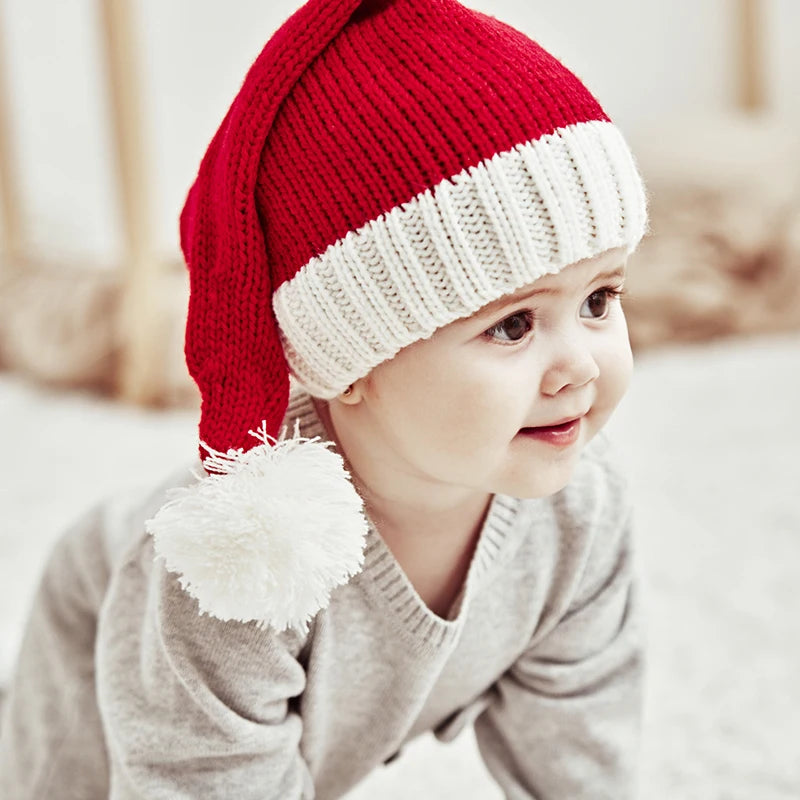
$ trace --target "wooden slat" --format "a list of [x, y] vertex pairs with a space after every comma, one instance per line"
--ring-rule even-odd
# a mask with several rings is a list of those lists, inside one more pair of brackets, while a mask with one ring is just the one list
[[4, 253], [0, 261], [0, 272], [4, 273], [21, 264], [23, 245], [23, 229], [21, 200], [16, 159], [13, 146], [11, 126], [11, 111], [8, 90], [8, 77], [3, 25], [0, 16], [0, 224], [2, 224]]
[[162, 361], [160, 357], [160, 332], [163, 320], [157, 295], [160, 269], [154, 256], [153, 235], [150, 217], [148, 155], [146, 148], [137, 54], [132, 25], [132, 9], [129, 0], [98, 0], [107, 64], [114, 149], [117, 161], [119, 206], [121, 211], [125, 242], [124, 285], [120, 315], [120, 339], [122, 346], [119, 380], [119, 393], [124, 400], [140, 404], [149, 404], [157, 399]]
[[764, 26], [762, 0], [737, 0], [736, 6], [737, 20], [737, 41], [738, 103], [743, 110], [754, 111], [763, 109], [766, 104], [763, 43], [764, 39]]

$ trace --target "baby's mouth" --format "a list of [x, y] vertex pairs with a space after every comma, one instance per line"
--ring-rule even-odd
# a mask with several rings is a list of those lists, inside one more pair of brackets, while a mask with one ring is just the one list
[[534, 440], [559, 447], [565, 447], [576, 442], [580, 433], [582, 417], [577, 417], [554, 425], [535, 427], [522, 427], [517, 435], [525, 439]]
[[574, 418], [559, 424], [535, 427], [525, 427], [519, 430], [521, 433], [542, 431], [562, 431], [566, 430], [581, 418]]

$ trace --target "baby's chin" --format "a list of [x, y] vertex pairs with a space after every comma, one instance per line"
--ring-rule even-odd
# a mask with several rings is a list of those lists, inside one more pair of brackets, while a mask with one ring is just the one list
[[549, 497], [563, 490], [573, 479], [582, 455], [586, 450], [589, 443], [596, 434], [598, 430], [583, 430], [580, 442], [564, 450], [554, 452], [551, 458], [542, 455], [541, 448], [529, 461], [526, 455], [522, 455], [523, 463], [517, 462], [514, 470], [501, 477], [492, 491], [521, 499], [539, 499]]
[[529, 486], [510, 487], [512, 491], [503, 491], [502, 494], [524, 500], [543, 499], [554, 495], [561, 491], [569, 484], [569, 480], [555, 481]]
[[513, 477], [501, 482], [492, 490], [496, 493], [521, 499], [542, 499], [553, 495], [559, 492], [567, 486], [574, 475], [577, 458], [574, 463], [563, 463], [557, 466], [544, 465], [529, 474]]

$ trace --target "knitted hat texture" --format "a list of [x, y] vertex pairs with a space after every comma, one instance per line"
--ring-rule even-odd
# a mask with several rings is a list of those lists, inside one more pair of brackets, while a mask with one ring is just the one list
[[252, 446], [248, 431], [265, 419], [270, 435], [277, 435], [287, 407], [290, 371], [313, 396], [331, 398], [407, 345], [548, 273], [616, 246], [633, 250], [646, 229], [644, 191], [629, 149], [594, 97], [569, 70], [519, 30], [451, 0], [310, 0], [285, 22], [255, 61], [206, 154], [181, 217], [181, 243], [190, 272], [191, 294], [186, 340], [187, 363], [202, 393], [201, 439], [217, 449]]
[[309, 0], [278, 29], [256, 59], [208, 148], [180, 216], [180, 235], [191, 287], [185, 346], [188, 367], [202, 394], [200, 437], [207, 477], [178, 491], [147, 525], [157, 552], [206, 614], [302, 631], [337, 587], [361, 569], [366, 524], [362, 504], [339, 455], [326, 443], [280, 433], [289, 400], [289, 374], [317, 398], [331, 398], [405, 347], [546, 274], [618, 246], [632, 252], [646, 230], [646, 195], [632, 156], [621, 134], [578, 78], [521, 31], [452, 0]]

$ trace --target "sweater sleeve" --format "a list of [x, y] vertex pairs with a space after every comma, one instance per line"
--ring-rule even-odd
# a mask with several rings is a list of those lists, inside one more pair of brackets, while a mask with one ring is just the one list
[[622, 800], [635, 797], [640, 734], [643, 666], [642, 630], [638, 587], [633, 575], [630, 516], [625, 514], [619, 524], [597, 526], [584, 568], [564, 612], [548, 630], [535, 633], [528, 648], [493, 686], [488, 707], [475, 721], [476, 742], [487, 767], [509, 800], [582, 800]]
[[315, 796], [312, 779], [299, 747], [303, 724], [296, 705], [305, 685], [305, 672], [297, 657], [303, 644], [294, 633], [279, 634], [251, 623], [225, 622], [198, 613], [196, 602], [182, 590], [177, 577], [165, 571], [162, 561], [155, 561], [149, 536], [125, 558], [116, 571], [100, 615], [96, 651], [98, 702], [108, 749], [111, 800], [202, 798], [277, 800], [308, 800]]

